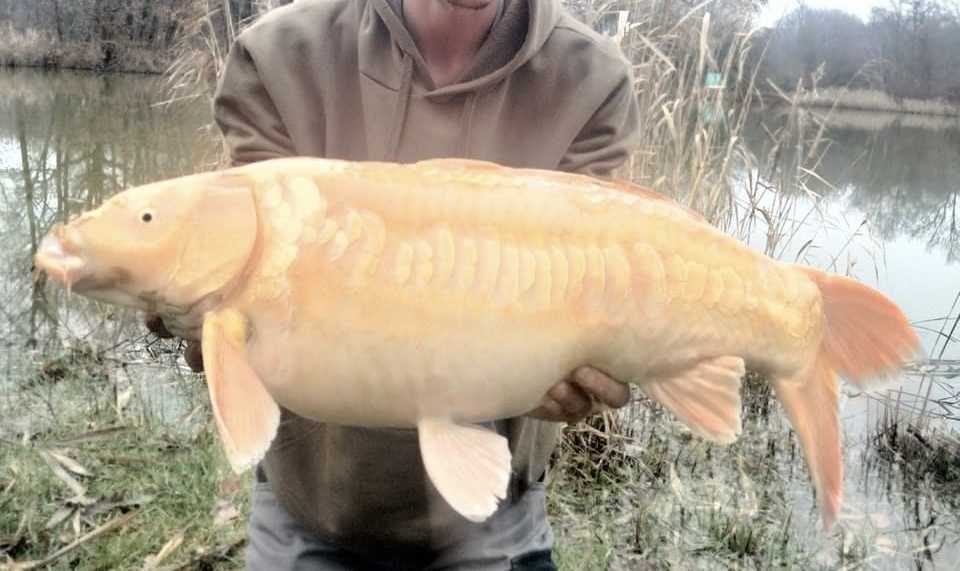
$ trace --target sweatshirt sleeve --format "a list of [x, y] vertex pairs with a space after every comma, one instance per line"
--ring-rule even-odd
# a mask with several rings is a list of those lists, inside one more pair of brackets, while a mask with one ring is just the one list
[[223, 135], [232, 164], [236, 166], [268, 159], [295, 155], [294, 146], [259, 72], [252, 56], [239, 39], [231, 49], [214, 98], [214, 118]]
[[608, 176], [625, 162], [635, 146], [639, 127], [639, 116], [638, 105], [633, 85], [633, 77], [628, 65], [623, 62], [618, 80], [614, 82], [613, 88], [571, 144], [559, 165], [559, 170], [574, 172], [601, 177]]

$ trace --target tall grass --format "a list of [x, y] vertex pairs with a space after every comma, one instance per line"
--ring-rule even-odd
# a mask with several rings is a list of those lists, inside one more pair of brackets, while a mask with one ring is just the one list
[[[666, 17], [658, 2], [632, 2], [629, 28], [622, 41], [623, 50], [634, 64], [638, 98], [642, 114], [640, 143], [631, 161], [629, 172], [633, 178], [675, 195], [711, 219], [720, 222], [731, 210], [733, 195], [730, 186], [734, 168], [744, 149], [739, 136], [753, 102], [755, 77], [747, 65], [751, 44], [751, 32], [739, 32], [727, 37], [717, 37], [711, 14], [703, 4], [676, 19]], [[719, 76], [714, 85], [707, 86], [707, 75]], [[723, 55], [718, 44], [723, 44]]]
[[[905, 475], [914, 483], [921, 482], [931, 485], [955, 502], [960, 503], [960, 435], [948, 429], [949, 423], [960, 425], [960, 386], [950, 385], [935, 370], [935, 366], [919, 366], [919, 381], [908, 388], [901, 386], [875, 399], [878, 411], [877, 428], [872, 440], [882, 458], [901, 467]], [[935, 334], [934, 341], [927, 356], [931, 364], [950, 362], [945, 360], [947, 351], [956, 340], [960, 323], [960, 292], [959, 290], [946, 316], [933, 322], [940, 322], [937, 329], [922, 328]], [[948, 376], [954, 376], [953, 371], [948, 371]]]
[[[216, 83], [223, 71], [231, 47], [241, 32], [264, 14], [281, 5], [288, 3], [292, 0], [255, 0], [251, 5], [251, 13], [246, 15], [235, 12], [231, 0], [191, 0], [185, 9], [184, 25], [173, 48], [173, 62], [166, 71], [169, 97], [164, 104], [193, 99], [203, 99], [211, 106]], [[209, 168], [223, 167], [229, 164], [229, 155], [222, 141], [216, 163]]]
[[185, 10], [184, 24], [174, 49], [173, 62], [165, 73], [169, 79], [169, 91], [174, 99], [185, 98], [212, 98], [217, 79], [222, 73], [230, 48], [243, 30], [269, 11], [283, 4], [289, 3], [289, 0], [257, 0], [252, 3], [250, 14], [237, 13], [231, 0], [192, 0]]
[[0, 25], [0, 66], [11, 66], [15, 65], [39, 67], [44, 67], [56, 62], [63, 67], [94, 67], [102, 58], [100, 50], [89, 44], [77, 45], [59, 45], [52, 34], [33, 29], [20, 30], [8, 22], [4, 25]]
[[[654, 0], [634, 0], [612, 4], [629, 11], [629, 25], [620, 45], [634, 65], [641, 116], [639, 145], [626, 167], [626, 175], [674, 197], [703, 214], [709, 220], [742, 239], [749, 240], [770, 255], [783, 256], [803, 226], [825, 215], [818, 208], [820, 196], [813, 189], [817, 167], [828, 147], [825, 123], [817, 117], [801, 112], [799, 98], [785, 94], [777, 112], [786, 116], [780, 127], [768, 133], [770, 153], [757, 157], [746, 146], [745, 131], [751, 119], [768, 111], [760, 94], [759, 65], [765, 50], [749, 26], [749, 12], [722, 12], [723, 20], [712, 14], [713, 4], [707, 1], [681, 12], [674, 2]], [[610, 3], [593, 2], [610, 9]]]

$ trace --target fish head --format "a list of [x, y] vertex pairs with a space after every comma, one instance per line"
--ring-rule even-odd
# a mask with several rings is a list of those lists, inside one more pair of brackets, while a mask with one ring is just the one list
[[188, 176], [133, 188], [117, 194], [95, 209], [80, 215], [68, 223], [55, 226], [43, 240], [36, 255], [36, 267], [69, 290], [88, 297], [120, 305], [161, 312], [166, 308], [187, 308], [228, 285], [241, 274], [252, 254], [257, 237], [257, 222], [252, 180], [247, 176], [225, 171]]

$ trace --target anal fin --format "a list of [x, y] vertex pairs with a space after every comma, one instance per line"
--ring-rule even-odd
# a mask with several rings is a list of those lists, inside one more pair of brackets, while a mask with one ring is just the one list
[[205, 373], [212, 406], [218, 430], [228, 459], [235, 472], [240, 473], [261, 459], [266, 452], [276, 434], [280, 418], [280, 409], [248, 362], [246, 350], [246, 340], [248, 331], [246, 319], [237, 311], [228, 309], [209, 313], [205, 316], [202, 335], [202, 350]]
[[438, 418], [426, 418], [417, 423], [421, 453], [427, 474], [442, 497], [458, 512], [470, 521], [479, 522], [485, 520], [496, 511], [499, 501], [506, 497], [511, 470], [511, 455], [506, 438], [490, 430], [476, 426], [458, 424], [448, 419]]
[[673, 377], [643, 381], [641, 385], [642, 391], [677, 416], [679, 420], [695, 433], [710, 441], [726, 444], [736, 440], [741, 430], [741, 409], [740, 392], [741, 380], [746, 371], [743, 358], [732, 356], [722, 356], [701, 361], [686, 371]]

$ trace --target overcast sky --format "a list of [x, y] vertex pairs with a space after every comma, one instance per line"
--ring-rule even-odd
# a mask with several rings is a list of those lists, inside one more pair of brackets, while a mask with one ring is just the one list
[[[842, 2], [823, 0], [803, 0], [806, 5], [813, 8], [837, 8], [855, 14], [865, 21], [869, 18], [871, 7], [888, 5], [887, 0], [849, 0]], [[799, 4], [798, 0], [769, 0], [767, 7], [760, 13], [759, 25], [773, 25], [782, 16], [796, 8]]]

